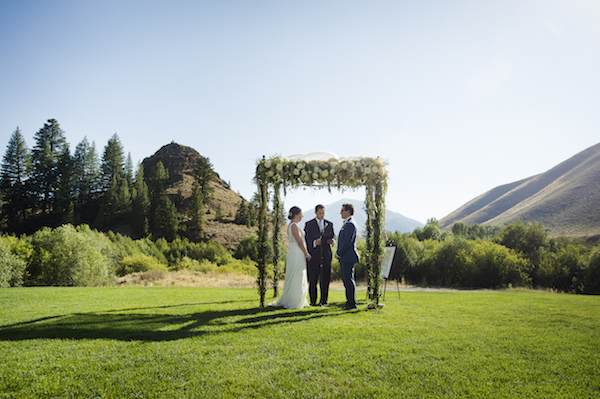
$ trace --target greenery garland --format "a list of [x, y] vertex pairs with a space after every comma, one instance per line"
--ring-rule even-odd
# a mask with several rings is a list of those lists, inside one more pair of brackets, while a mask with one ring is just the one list
[[280, 242], [280, 217], [282, 213], [279, 194], [282, 186], [285, 193], [287, 187], [308, 186], [318, 188], [339, 189], [365, 187], [367, 193], [365, 204], [367, 215], [366, 237], [367, 241], [367, 252], [365, 261], [369, 270], [369, 296], [378, 306], [380, 295], [380, 272], [383, 249], [385, 243], [384, 234], [385, 196], [387, 189], [388, 172], [384, 161], [379, 158], [366, 157], [347, 159], [314, 160], [310, 161], [285, 158], [278, 156], [267, 159], [263, 156], [256, 166], [256, 181], [258, 188], [260, 202], [259, 213], [259, 254], [257, 283], [260, 295], [260, 307], [265, 306], [267, 249], [267, 226], [268, 190], [270, 185], [274, 187], [273, 206], [275, 215], [273, 236], [274, 254], [272, 260], [275, 269], [274, 280], [275, 295], [277, 295], [277, 264], [280, 255], [277, 247]]
[[283, 205], [280, 200], [280, 183], [274, 184], [273, 205], [273, 233], [272, 237], [273, 245], [273, 256], [272, 260], [273, 264], [273, 280], [274, 298], [279, 296], [278, 282], [279, 278], [279, 262], [281, 254], [281, 229], [283, 225]]

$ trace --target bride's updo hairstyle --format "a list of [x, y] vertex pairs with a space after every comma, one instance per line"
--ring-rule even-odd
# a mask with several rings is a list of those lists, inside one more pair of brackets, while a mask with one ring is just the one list
[[302, 211], [301, 210], [299, 207], [295, 206], [291, 207], [293, 208], [290, 208], [288, 216], [288, 219], [291, 220]]

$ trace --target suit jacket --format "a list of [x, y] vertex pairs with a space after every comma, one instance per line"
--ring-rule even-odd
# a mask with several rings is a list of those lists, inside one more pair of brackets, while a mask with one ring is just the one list
[[356, 245], [357, 232], [358, 230], [353, 217], [349, 217], [346, 222], [342, 227], [339, 233], [337, 254], [340, 259], [340, 263], [347, 263], [354, 264], [360, 262], [360, 257], [357, 250]]
[[[305, 224], [305, 238], [308, 250], [315, 261], [320, 259], [322, 248], [323, 262], [330, 264], [332, 259], [331, 245], [324, 241], [334, 238], [333, 224], [329, 221], [324, 219], [324, 232], [321, 234], [316, 217]], [[313, 242], [322, 236], [324, 239], [321, 245], [314, 247]]]

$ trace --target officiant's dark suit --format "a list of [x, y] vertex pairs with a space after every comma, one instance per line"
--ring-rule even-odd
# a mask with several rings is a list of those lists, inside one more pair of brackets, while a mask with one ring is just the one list
[[318, 204], [315, 208], [316, 217], [305, 224], [305, 238], [308, 250], [312, 257], [307, 266], [309, 285], [309, 290], [310, 304], [314, 306], [317, 305], [317, 282], [319, 282], [320, 288], [320, 300], [319, 302], [322, 306], [327, 304], [331, 270], [331, 265], [332, 255], [331, 244], [334, 238], [333, 224], [329, 221], [324, 219], [324, 207]]

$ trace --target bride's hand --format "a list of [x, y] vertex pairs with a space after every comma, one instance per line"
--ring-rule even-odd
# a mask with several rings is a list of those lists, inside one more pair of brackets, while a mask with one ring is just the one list
[[309, 262], [311, 260], [312, 256], [309, 254], [307, 254], [306, 258]]

